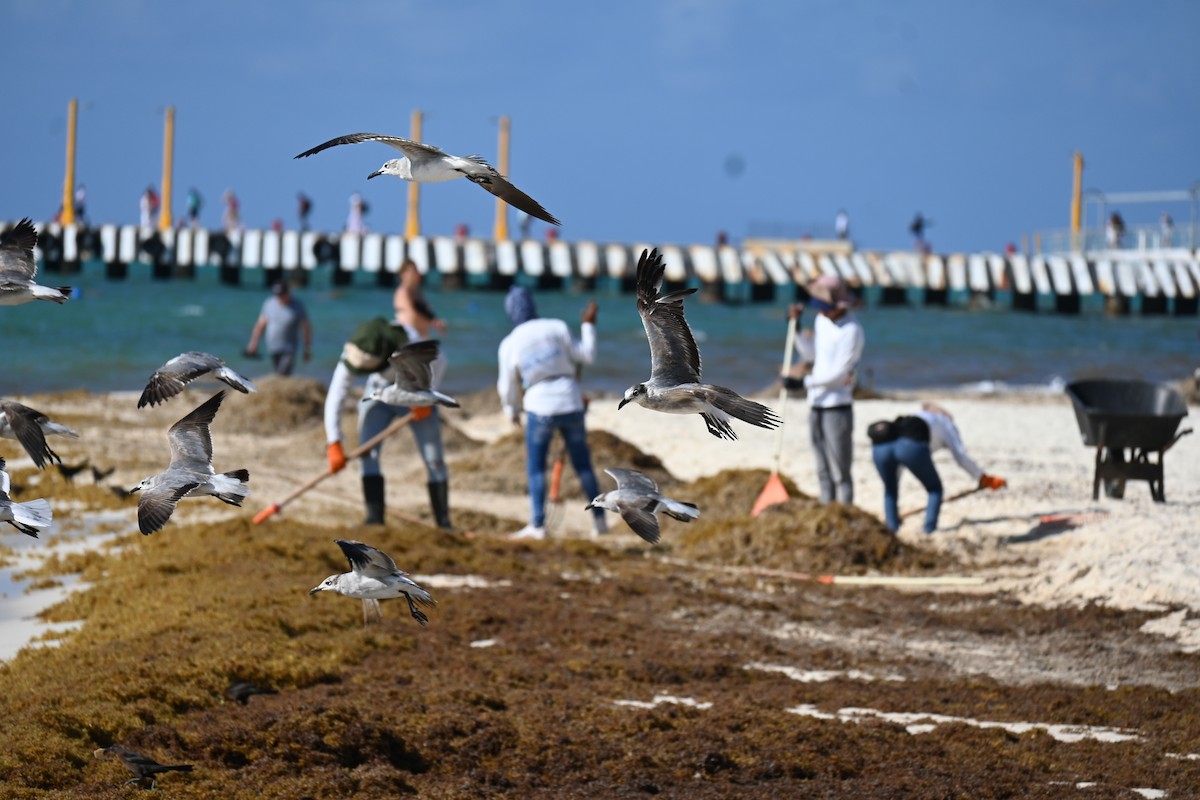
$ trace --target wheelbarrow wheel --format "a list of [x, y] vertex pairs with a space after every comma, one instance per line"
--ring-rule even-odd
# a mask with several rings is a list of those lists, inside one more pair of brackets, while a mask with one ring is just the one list
[[1104, 488], [1105, 496], [1114, 499], [1123, 499], [1125, 490], [1126, 480], [1122, 479], [1104, 479]]

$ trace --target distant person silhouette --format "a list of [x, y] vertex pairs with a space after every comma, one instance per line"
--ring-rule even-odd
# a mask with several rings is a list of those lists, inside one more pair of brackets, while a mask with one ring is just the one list
[[312, 207], [311, 199], [303, 192], [298, 192], [297, 196], [298, 204], [298, 211], [300, 231], [309, 231], [309, 217]]

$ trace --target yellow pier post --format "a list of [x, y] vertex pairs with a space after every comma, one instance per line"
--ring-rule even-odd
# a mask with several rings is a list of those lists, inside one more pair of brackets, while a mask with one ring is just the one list
[[[405, 232], [405, 239], [410, 240], [420, 235], [419, 213], [419, 183], [414, 181], [409, 183], [408, 192], [408, 205]], [[420, 142], [422, 135], [422, 112], [418, 109], [412, 112], [410, 137], [415, 141]]]
[[66, 157], [66, 165], [60, 221], [63, 226], [73, 225], [75, 221], [74, 196], [75, 188], [76, 137], [77, 123], [77, 99], [73, 98], [69, 101], [68, 112]]
[[1082, 154], [1077, 150], [1074, 154], [1074, 173], [1071, 209], [1071, 245], [1073, 250], [1077, 251], [1081, 250], [1081, 241], [1080, 237], [1082, 209], [1082, 177], [1084, 165]]
[[[507, 177], [509, 168], [510, 120], [508, 116], [501, 116], [499, 121], [498, 160], [497, 167], [500, 173]], [[509, 237], [508, 232], [508, 205], [504, 200], [496, 198], [496, 213], [493, 238], [497, 242], [507, 241]]]
[[166, 110], [164, 137], [163, 172], [161, 188], [161, 210], [157, 228], [161, 231], [171, 230], [172, 225], [172, 211], [171, 207], [173, 162], [174, 114], [174, 106], [168, 106]]

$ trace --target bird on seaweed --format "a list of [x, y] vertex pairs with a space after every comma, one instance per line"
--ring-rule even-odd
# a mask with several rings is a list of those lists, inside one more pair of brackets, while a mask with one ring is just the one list
[[78, 433], [64, 425], [52, 421], [43, 413], [15, 401], [0, 399], [0, 438], [14, 439], [19, 442], [39, 469], [44, 469], [46, 461], [61, 464], [61, 458], [47, 445], [46, 435], [57, 435], [78, 439]]
[[462, 157], [448, 154], [437, 147], [401, 137], [372, 133], [356, 133], [335, 138], [297, 155], [297, 159], [310, 156], [335, 146], [375, 141], [388, 145], [403, 153], [403, 157], [386, 161], [380, 169], [368, 175], [368, 179], [381, 175], [392, 175], [408, 181], [422, 183], [440, 182], [464, 177], [528, 215], [555, 225], [562, 224], [532, 198], [517, 188], [481, 157], [477, 155]]
[[128, 771], [132, 773], [134, 777], [126, 781], [123, 785], [139, 784], [147, 778], [151, 780], [150, 789], [154, 790], [158, 774], [172, 771], [187, 772], [193, 771], [193, 766], [184, 764], [176, 765], [170, 765], [162, 764], [149, 757], [118, 745], [114, 745], [109, 747], [96, 749], [93, 754], [95, 758], [117, 757]]
[[429, 618], [417, 608], [416, 602], [434, 608], [436, 602], [427, 591], [409, 578], [406, 573], [399, 569], [392, 558], [381, 550], [361, 542], [348, 540], [334, 540], [349, 560], [352, 572], [332, 575], [308, 592], [310, 596], [322, 591], [334, 591], [345, 596], [360, 598], [363, 604], [364, 626], [372, 616], [377, 620], [382, 619], [378, 600], [402, 597], [407, 601], [411, 615], [419, 624], [425, 625]]
[[251, 696], [258, 695], [274, 695], [279, 693], [275, 690], [258, 687], [251, 683], [245, 682], [235, 682], [225, 689], [223, 694], [227, 699], [238, 702], [243, 705], [247, 705]]
[[248, 493], [249, 472], [243, 469], [217, 474], [211, 465], [213, 456], [210, 426], [225, 394], [223, 389], [171, 426], [167, 434], [172, 456], [170, 464], [164, 472], [144, 478], [131, 492], [142, 492], [138, 506], [138, 520], [141, 533], [147, 535], [159, 530], [166, 524], [180, 499], [189, 496], [211, 495], [228, 504], [239, 506]]
[[224, 364], [223, 360], [214, 355], [198, 351], [189, 351], [170, 359], [151, 375], [138, 402], [138, 409], [147, 405], [154, 406], [163, 402], [180, 393], [188, 383], [211, 373], [212, 377], [243, 393], [256, 392], [254, 384]]
[[677, 520], [689, 522], [698, 517], [700, 513], [696, 505], [667, 498], [660, 494], [657, 485], [651, 478], [636, 470], [621, 468], [605, 468], [605, 472], [616, 480], [617, 489], [599, 495], [586, 506], [586, 510], [600, 508], [618, 513], [634, 532], [651, 544], [656, 544], [660, 538], [660, 528], [656, 513], [660, 511]]
[[700, 413], [711, 435], [730, 440], [738, 438], [729, 424], [732, 417], [762, 428], [774, 429], [782, 422], [770, 408], [742, 397], [731, 389], [701, 382], [701, 359], [692, 333], [684, 316], [683, 299], [694, 292], [695, 288], [677, 290], [664, 295], [659, 292], [665, 270], [661, 256], [656, 250], [643, 250], [637, 268], [637, 308], [648, 338], [651, 358], [651, 376], [647, 381], [633, 385], [625, 392], [618, 409], [631, 402], [656, 411], [678, 414]]
[[435, 340], [424, 340], [404, 345], [390, 356], [389, 361], [395, 376], [393, 384], [372, 391], [363, 400], [378, 399], [387, 404], [399, 407], [427, 407], [437, 404], [456, 408], [461, 407], [457, 400], [433, 389], [432, 363], [439, 357], [439, 342]]
[[0, 521], [7, 522], [18, 530], [34, 538], [38, 538], [38, 530], [48, 527], [52, 522], [52, 510], [47, 500], [41, 498], [18, 503], [13, 501], [10, 496], [11, 486], [11, 479], [7, 471], [4, 459], [0, 457]]
[[38, 232], [29, 218], [23, 218], [11, 229], [0, 236], [0, 305], [15, 305], [38, 300], [44, 300], [62, 304], [70, 298], [72, 287], [46, 287], [33, 282], [37, 269], [33, 251], [38, 241]]

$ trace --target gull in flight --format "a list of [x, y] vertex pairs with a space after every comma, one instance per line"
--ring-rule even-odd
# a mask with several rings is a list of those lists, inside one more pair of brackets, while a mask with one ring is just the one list
[[463, 157], [447, 154], [439, 148], [400, 137], [371, 133], [356, 133], [334, 138], [294, 157], [299, 158], [310, 156], [334, 146], [374, 141], [388, 145], [403, 153], [403, 157], [386, 161], [380, 169], [368, 175], [368, 179], [381, 175], [392, 175], [408, 181], [423, 183], [439, 182], [464, 177], [523, 212], [551, 224], [560, 225], [559, 221], [528, 195], [518, 189], [480, 156], [474, 155]]
[[0, 458], [0, 521], [7, 522], [21, 532], [38, 539], [38, 530], [48, 527], [52, 522], [52, 512], [48, 501], [41, 498], [19, 503], [12, 501], [10, 497], [11, 479], [5, 468], [6, 466], [4, 459]]
[[438, 404], [456, 408], [461, 406], [454, 398], [432, 389], [432, 364], [439, 356], [439, 342], [435, 340], [423, 340], [402, 346], [390, 356], [389, 361], [395, 375], [394, 383], [373, 391], [363, 398], [367, 400], [377, 399], [396, 407], [423, 407]]
[[651, 358], [651, 376], [647, 381], [633, 385], [625, 392], [618, 409], [632, 401], [651, 410], [678, 414], [699, 413], [705, 421], [708, 431], [719, 438], [733, 440], [737, 438], [729, 423], [732, 417], [762, 428], [774, 429], [782, 422], [770, 408], [742, 397], [728, 388], [700, 382], [701, 360], [694, 338], [684, 316], [683, 298], [697, 290], [693, 288], [679, 290], [663, 295], [659, 293], [665, 267], [657, 250], [643, 250], [637, 268], [637, 307], [648, 338]]
[[635, 470], [620, 468], [607, 468], [603, 470], [617, 481], [617, 489], [599, 495], [587, 505], [586, 509], [600, 508], [618, 513], [635, 533], [651, 544], [656, 544], [660, 538], [660, 530], [656, 513], [660, 511], [677, 520], [689, 522], [698, 517], [700, 513], [696, 505], [667, 498], [659, 493], [657, 485], [651, 478]]
[[154, 790], [157, 775], [166, 772], [174, 771], [189, 772], [193, 771], [193, 765], [164, 765], [147, 756], [117, 745], [106, 748], [100, 748], [94, 751], [94, 757], [103, 758], [112, 755], [117, 757], [125, 768], [135, 776], [122, 785], [139, 784], [147, 778], [151, 779], [150, 789]]
[[46, 287], [35, 283], [36, 265], [33, 250], [38, 241], [38, 234], [30, 219], [24, 217], [10, 230], [0, 236], [0, 305], [15, 305], [37, 300], [44, 300], [62, 304], [68, 300], [72, 291], [71, 287]]
[[43, 413], [15, 401], [0, 399], [0, 438], [15, 439], [20, 443], [38, 468], [43, 469], [47, 460], [53, 463], [61, 464], [61, 458], [46, 443], [46, 434], [53, 434], [78, 439], [78, 435], [74, 430], [52, 421]]
[[146, 536], [161, 529], [170, 518], [179, 500], [186, 496], [212, 495], [226, 503], [239, 506], [249, 492], [246, 482], [250, 479], [246, 469], [216, 474], [212, 466], [212, 446], [210, 426], [225, 394], [223, 389], [170, 427], [167, 435], [172, 456], [169, 467], [163, 472], [143, 479], [131, 492], [143, 491], [138, 506], [138, 519], [140, 532]]
[[436, 602], [427, 591], [407, 577], [407, 573], [400, 570], [390, 556], [378, 549], [360, 542], [347, 540], [334, 540], [349, 560], [352, 572], [332, 575], [310, 590], [310, 596], [322, 591], [334, 591], [345, 596], [360, 598], [363, 604], [364, 626], [371, 616], [382, 619], [378, 600], [402, 597], [407, 601], [412, 617], [423, 626], [428, 622], [428, 617], [415, 606], [417, 602], [434, 608]]
[[223, 360], [211, 354], [197, 351], [189, 351], [181, 354], [169, 360], [150, 377], [138, 403], [138, 408], [157, 405], [180, 393], [188, 383], [210, 373], [212, 377], [225, 383], [243, 393], [256, 392], [253, 383], [225, 365]]

